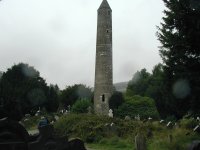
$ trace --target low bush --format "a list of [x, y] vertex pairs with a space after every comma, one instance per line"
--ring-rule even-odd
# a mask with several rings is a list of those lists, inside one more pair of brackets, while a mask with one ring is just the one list
[[148, 97], [142, 97], [137, 95], [132, 97], [127, 97], [125, 102], [115, 110], [116, 115], [119, 117], [123, 118], [128, 115], [129, 116], [132, 118], [133, 118], [139, 114], [141, 118], [146, 118], [151, 117], [155, 119], [158, 119], [159, 117], [158, 111], [157, 111], [154, 100]]
[[73, 106], [72, 107], [72, 112], [77, 113], [87, 113], [88, 112], [88, 108], [93, 106], [92, 105], [92, 104], [90, 100], [84, 99], [80, 99], [82, 100], [77, 100]]
[[185, 118], [181, 120], [180, 123], [181, 127], [188, 129], [192, 129], [196, 127], [198, 124], [198, 123], [195, 119], [191, 118], [187, 118], [189, 119]]
[[89, 142], [97, 142], [103, 138], [107, 137], [108, 138], [115, 136], [126, 138], [129, 137], [133, 137], [136, 132], [136, 131], [140, 130], [140, 128], [142, 125], [142, 123], [137, 121], [126, 121], [116, 118], [110, 118], [105, 116], [101, 116], [84, 114], [71, 114], [61, 117], [54, 125], [55, 128], [57, 133], [62, 135], [64, 134], [69, 136], [70, 137], [79, 137], [83, 139], [84, 141]]

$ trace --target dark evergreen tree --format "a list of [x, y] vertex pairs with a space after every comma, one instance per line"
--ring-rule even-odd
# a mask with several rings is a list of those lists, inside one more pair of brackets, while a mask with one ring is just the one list
[[115, 91], [112, 95], [109, 100], [109, 108], [113, 109], [111, 110], [117, 109], [121, 104], [122, 106], [123, 101], [124, 103], [124, 98], [122, 93], [117, 91]]
[[0, 81], [0, 98], [1, 108], [4, 113], [1, 117], [9, 117], [13, 119], [19, 120], [25, 113], [29, 113], [31, 109], [38, 108], [39, 106], [43, 106], [46, 102], [48, 94], [48, 87], [45, 82], [43, 78], [40, 77], [39, 72], [32, 67], [27, 64], [20, 63], [9, 68], [5, 73], [4, 72]]
[[164, 11], [165, 16], [163, 17], [163, 21], [158, 29], [158, 38], [162, 45], [160, 49], [160, 53], [164, 63], [164, 81], [163, 98], [162, 100], [165, 105], [165, 109], [168, 114], [173, 115], [180, 117], [184, 115], [189, 111], [196, 113], [200, 113], [200, 69], [199, 71], [200, 65], [200, 11], [199, 7], [200, 1], [196, 0], [163, 0], [166, 7]]
[[59, 90], [58, 86], [57, 85], [53, 86], [55, 85], [50, 85], [49, 90], [47, 101], [47, 103], [45, 105], [47, 111], [50, 112], [56, 112], [59, 106], [58, 94]]
[[3, 74], [4, 73], [0, 71], [0, 80], [1, 78]]

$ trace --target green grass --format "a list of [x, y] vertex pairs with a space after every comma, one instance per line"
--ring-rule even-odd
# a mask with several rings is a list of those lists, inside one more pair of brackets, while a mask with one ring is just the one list
[[92, 150], [133, 150], [134, 145], [135, 144], [131, 143], [131, 141], [120, 139], [122, 138], [115, 137], [113, 137], [109, 139], [105, 138], [104, 138], [97, 143], [87, 144], [87, 147]]

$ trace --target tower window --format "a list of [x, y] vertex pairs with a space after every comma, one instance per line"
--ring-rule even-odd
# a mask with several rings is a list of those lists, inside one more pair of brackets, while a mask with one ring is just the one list
[[107, 28], [106, 33], [109, 33], [109, 30]]
[[103, 93], [102, 98], [102, 102], [105, 102], [105, 95]]
[[112, 12], [108, 11], [108, 15], [112, 14], [110, 13]]

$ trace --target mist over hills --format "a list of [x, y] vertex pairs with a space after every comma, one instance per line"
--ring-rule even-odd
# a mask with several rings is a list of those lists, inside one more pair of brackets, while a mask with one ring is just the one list
[[117, 83], [114, 83], [114, 87], [116, 88], [116, 91], [125, 92], [128, 85], [128, 82], [121, 82]]
[[[128, 81], [126, 82], [122, 82], [114, 83], [114, 88], [115, 86], [116, 91], [123, 92], [125, 92], [128, 85]], [[94, 87], [92, 87], [91, 90], [94, 91]]]

